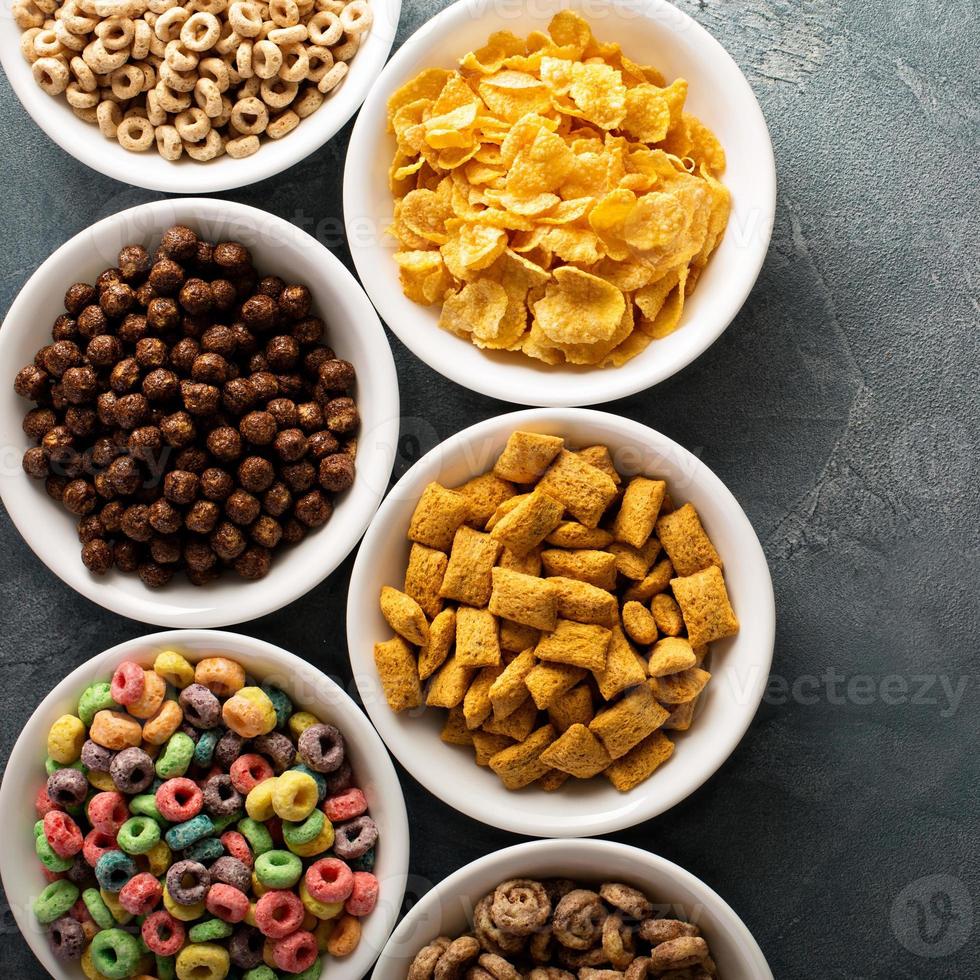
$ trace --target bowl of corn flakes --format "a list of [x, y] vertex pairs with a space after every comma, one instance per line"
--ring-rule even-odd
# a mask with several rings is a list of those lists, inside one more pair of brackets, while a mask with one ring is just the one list
[[659, 815], [694, 792], [725, 762], [751, 723], [765, 690], [772, 657], [775, 623], [772, 584], [759, 540], [735, 498], [705, 465], [675, 442], [637, 422], [585, 408], [523, 410], [478, 423], [437, 446], [410, 469], [390, 492], [364, 537], [351, 575], [347, 623], [349, 656], [363, 703], [386, 744], [415, 779], [453, 808], [494, 826], [533, 837], [588, 836], [613, 832]]
[[767, 126], [746, 78], [718, 42], [692, 19], [666, 2], [611, 5], [599, 11], [584, 0], [511, 9], [462, 0], [432, 19], [405, 43], [378, 78], [353, 130], [345, 171], [344, 208], [349, 243], [359, 276], [378, 311], [404, 343], [432, 368], [468, 388], [512, 402], [549, 406], [592, 404], [636, 393], [666, 379], [698, 357], [727, 328], [753, 287], [769, 245], [775, 205], [775, 169]]

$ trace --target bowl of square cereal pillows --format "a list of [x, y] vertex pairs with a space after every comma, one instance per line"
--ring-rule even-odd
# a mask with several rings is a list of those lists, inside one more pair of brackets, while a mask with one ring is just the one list
[[12, 520], [38, 557], [76, 591], [120, 615], [165, 626], [211, 628], [264, 615], [300, 597], [333, 571], [356, 544], [387, 488], [399, 427], [397, 375], [381, 323], [352, 276], [322, 244], [284, 220], [254, 208], [220, 200], [178, 199], [149, 203], [108, 217], [73, 237], [35, 271], [12, 304], [0, 333], [0, 436], [10, 458], [0, 479], [0, 496]]
[[95, 170], [126, 183], [170, 193], [202, 193], [236, 188], [278, 174], [310, 155], [332, 137], [357, 110], [389, 54], [399, 19], [401, 0], [273, 0], [269, 2], [212, 0], [187, 5], [161, 0], [15, 0], [0, 33], [0, 61], [15, 93], [39, 127], [68, 153]]
[[352, 573], [348, 605], [348, 648], [362, 700], [389, 749], [423, 786], [459, 811], [511, 832], [544, 837], [598, 835], [635, 825], [671, 808], [699, 788], [727, 759], [752, 721], [767, 683], [774, 642], [774, 596], [765, 557], [751, 524], [733, 496], [704, 464], [672, 440], [634, 421], [586, 409], [539, 409], [500, 416], [463, 430], [428, 453], [395, 484], [365, 535]]
[[656, 976], [681, 980], [773, 980], [764, 954], [739, 916], [719, 895], [684, 869], [650, 852], [611, 841], [563, 839], [518, 844], [481, 857], [441, 881], [409, 911], [389, 940], [375, 969], [373, 980], [422, 980], [434, 976], [464, 976], [480, 980], [574, 980], [645, 980]]
[[387, 324], [422, 361], [463, 386], [509, 402], [547, 406], [594, 404], [626, 396], [661, 382], [691, 362], [718, 338], [739, 311], [759, 274], [771, 237], [776, 189], [774, 158], [766, 122], [748, 82], [730, 55], [700, 24], [665, 1], [597, 6], [584, 0], [509, 6], [462, 0], [435, 16], [401, 46], [372, 88], [352, 132], [345, 170], [344, 208], [352, 256], [366, 290]]
[[44, 968], [57, 979], [146, 977], [219, 980], [231, 972], [255, 980], [332, 977], [361, 980], [379, 954], [400, 912], [409, 858], [407, 814], [395, 770], [377, 734], [350, 698], [321, 672], [296, 656], [266, 642], [229, 633], [184, 630], [130, 640], [92, 658], [63, 679], [27, 720], [10, 756], [0, 791], [0, 813], [7, 838], [0, 865], [6, 896], [18, 926]]

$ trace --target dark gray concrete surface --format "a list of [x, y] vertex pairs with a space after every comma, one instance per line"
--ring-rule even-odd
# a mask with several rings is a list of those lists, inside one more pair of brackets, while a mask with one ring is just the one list
[[[697, 452], [740, 498], [766, 549], [777, 594], [778, 634], [772, 685], [753, 726], [729, 762], [702, 790], [672, 812], [615, 837], [656, 851], [700, 876], [732, 904], [758, 939], [778, 978], [977, 978], [980, 885], [978, 620], [976, 594], [980, 567], [978, 463], [977, 105], [977, 5], [971, 0], [684, 1], [682, 6], [716, 35], [740, 63], [757, 93], [772, 131], [780, 185], [775, 233], [766, 266], [746, 306], [722, 339], [682, 374], [653, 390], [606, 407], [650, 424]], [[4, 515], [1, 519], [0, 754], [5, 759], [21, 725], [64, 672], [111, 644], [151, 630], [103, 611], [70, 591], [34, 558]], [[0, 230], [0, 310], [50, 251], [95, 219], [156, 196], [101, 178], [58, 149], [34, 127], [4, 81], [0, 82], [0, 123], [5, 203]], [[437, 377], [393, 340], [407, 427], [396, 475], [429, 446], [469, 423], [509, 409]], [[341, 633], [350, 560], [308, 597], [242, 629], [292, 649], [336, 676], [350, 677]], [[477, 856], [516, 840], [456, 815], [404, 777], [413, 830], [412, 868], [420, 881], [435, 881]], [[226, 195], [302, 224], [341, 216], [340, 185], [348, 127], [329, 146], [278, 178]], [[9, 978], [43, 977], [3, 906], [0, 965]], [[399, 39], [405, 38], [443, 3], [406, 0]]]

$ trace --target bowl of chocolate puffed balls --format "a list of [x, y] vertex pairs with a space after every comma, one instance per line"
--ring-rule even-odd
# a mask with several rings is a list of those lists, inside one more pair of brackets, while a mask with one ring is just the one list
[[218, 626], [250, 619], [284, 606], [323, 580], [350, 553], [381, 500], [391, 470], [398, 430], [397, 382], [391, 352], [374, 309], [348, 271], [317, 241], [278, 217], [231, 202], [192, 199], [157, 202], [113, 215], [77, 235], [42, 264], [15, 299], [0, 333], [3, 445], [9, 447], [0, 492], [13, 521], [40, 559], [73, 588], [109, 609], [142, 621], [175, 626]]

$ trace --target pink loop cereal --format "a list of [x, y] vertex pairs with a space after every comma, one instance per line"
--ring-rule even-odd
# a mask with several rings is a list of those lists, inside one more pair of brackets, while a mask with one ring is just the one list
[[282, 939], [298, 929], [303, 922], [305, 911], [299, 897], [291, 891], [269, 891], [256, 902], [255, 913], [256, 924], [263, 935], [273, 939]]
[[158, 789], [155, 795], [157, 809], [165, 820], [175, 823], [179, 823], [189, 820], [200, 812], [203, 806], [204, 797], [201, 788], [191, 779], [184, 777], [175, 777], [164, 782]]
[[[130, 660], [83, 692], [78, 714], [59, 717], [47, 740], [49, 775], [35, 796], [35, 848], [48, 884], [35, 909], [59, 958], [80, 961], [86, 976], [200, 977], [250, 976], [258, 970], [305, 977], [320, 970], [320, 956], [346, 957], [359, 945], [360, 921], [377, 907], [379, 884], [372, 872], [377, 831], [364, 793], [356, 786], [340, 730], [295, 707], [288, 693], [248, 679], [240, 663], [216, 653], [194, 664], [172, 649], [157, 654], [152, 670]], [[275, 408], [289, 418], [300, 410], [280, 399]], [[145, 951], [163, 960], [156, 973]], [[291, 0], [278, 0], [285, 11]]]
[[323, 805], [323, 810], [328, 819], [334, 823], [345, 821], [363, 815], [367, 810], [367, 802], [361, 789], [353, 788], [326, 800]]
[[336, 858], [319, 859], [306, 870], [305, 882], [308, 892], [318, 901], [328, 903], [345, 902], [351, 894], [354, 888], [355, 877], [350, 868], [346, 863]]
[[269, 761], [257, 754], [252, 753], [243, 755], [234, 761], [229, 770], [233, 786], [240, 793], [247, 794], [260, 783], [274, 776], [274, 769]]
[[353, 873], [352, 891], [344, 906], [346, 913], [358, 917], [365, 917], [373, 911], [377, 903], [379, 891], [379, 883], [375, 875], [369, 872], [360, 871]]
[[141, 666], [131, 661], [124, 661], [116, 668], [110, 683], [110, 695], [117, 704], [127, 706], [134, 704], [143, 696], [145, 685], [145, 671]]

